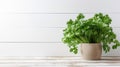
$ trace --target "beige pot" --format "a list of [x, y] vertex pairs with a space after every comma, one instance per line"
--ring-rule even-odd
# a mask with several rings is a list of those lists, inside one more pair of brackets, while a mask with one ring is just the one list
[[84, 59], [89, 60], [97, 60], [101, 59], [102, 49], [102, 45], [99, 43], [85, 43], [81, 44], [81, 53]]

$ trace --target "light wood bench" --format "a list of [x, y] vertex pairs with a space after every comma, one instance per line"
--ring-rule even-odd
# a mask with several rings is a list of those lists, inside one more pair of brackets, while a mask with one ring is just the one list
[[120, 67], [120, 57], [102, 57], [102, 59], [100, 60], [84, 60], [80, 57], [76, 56], [78, 57], [69, 57], [71, 56], [67, 57], [68, 56], [64, 57], [56, 56], [58, 57], [0, 57], [0, 67]]

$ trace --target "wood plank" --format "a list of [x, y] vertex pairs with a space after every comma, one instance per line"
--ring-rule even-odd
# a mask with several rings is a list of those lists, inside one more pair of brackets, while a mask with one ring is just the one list
[[94, 1], [86, 0], [82, 1], [84, 0], [60, 0], [61, 1], [57, 0], [1, 0], [0, 3], [0, 12], [34, 12], [49, 13], [72, 13], [87, 12], [120, 12], [119, 3], [120, 1], [118, 0], [104, 0], [106, 1], [100, 0]]
[[[61, 57], [60, 56], [61, 60], [63, 56], [63, 60], [65, 55], [67, 57], [71, 56], [75, 57], [77, 56], [81, 56], [80, 49], [80, 45], [79, 47], [78, 54], [74, 54], [70, 52], [69, 53], [69, 49], [65, 44], [61, 43], [0, 43], [0, 57], [6, 57], [10, 58], [8, 57], [14, 57], [12, 58], [17, 57], [29, 57], [27, 58], [32, 57], [37, 57], [35, 56], [39, 57], [44, 56], [49, 56], [53, 57], [51, 56], [56, 56], [55, 58], [59, 57], [60, 55]], [[102, 53], [102, 56], [116, 56], [116, 59], [118, 58], [117, 56], [120, 56], [120, 51], [119, 53], [120, 47], [117, 48], [119, 49], [114, 50], [110, 49], [112, 50], [110, 52], [105, 54], [104, 50]], [[46, 58], [49, 59], [51, 58]], [[1, 60], [2, 58], [0, 58]], [[3, 58], [4, 59], [6, 58]]]
[[[62, 27], [66, 27], [66, 24], [69, 19], [71, 19], [75, 20], [75, 19], [78, 14], [0, 14], [0, 23], [1, 21], [0, 26], [1, 29], [5, 28], [3, 29], [7, 29], [10, 28], [8, 29], [18, 28], [16, 29], [23, 28], [55, 28], [59, 27], [58, 28]], [[105, 14], [109, 14], [110, 18], [111, 16], [112, 22], [111, 26], [114, 27], [120, 27], [119, 20], [120, 22], [119, 16], [120, 18], [120, 12], [119, 14], [115, 14], [103, 13]], [[93, 17], [94, 13], [90, 14], [85, 14], [86, 18], [86, 19], [92, 17]]]
[[[26, 65], [24, 66], [29, 65], [33, 65], [37, 66], [35, 65], [42, 66], [56, 66], [54, 65], [61, 66], [66, 66], [64, 67], [68, 66], [66, 67], [71, 66], [77, 67], [80, 66], [119, 66], [120, 64], [119, 65], [120, 59], [120, 58], [116, 60], [117, 59], [113, 59], [117, 57], [114, 57], [101, 57], [103, 58], [104, 58], [104, 59], [98, 60], [85, 60], [80, 57], [56, 57], [55, 58], [53, 57], [29, 57], [29, 59], [23, 59], [21, 58], [20, 60], [19, 57], [15, 57], [11, 59], [9, 59], [10, 57], [7, 59], [9, 60], [0, 60], [0, 63], [5, 65], [5, 64], [8, 65]], [[71, 60], [70, 58], [73, 58], [73, 59], [74, 60]], [[48, 58], [51, 58], [51, 60], [49, 59], [46, 59]], [[43, 59], [41, 58], [47, 58]], [[106, 58], [108, 59], [105, 60], [105, 59]], [[78, 59], [75, 59], [74, 58], [76, 58]], [[24, 58], [26, 57], [22, 57]], [[28, 58], [27, 56], [26, 58]], [[67, 61], [66, 59], [66, 58], [67, 58]], [[69, 60], [68, 59], [68, 58], [70, 59]], [[36, 58], [38, 59], [35, 59]]]
[[[63, 28], [29, 28], [25, 27], [27, 28], [5, 28], [7, 29], [3, 28], [0, 28], [1, 33], [0, 34], [0, 42], [2, 43], [6, 42], [4, 43], [10, 43], [12, 42], [17, 43], [15, 42], [20, 43], [27, 43], [25, 42], [30, 43], [60, 43], [63, 36]], [[113, 30], [117, 35], [117, 37], [120, 41], [120, 34], [119, 36], [120, 33], [120, 32], [119, 32], [120, 28], [113, 28]]]
[[61, 43], [0, 43], [0, 57], [7, 57], [5, 56], [9, 57], [13, 56], [12, 57], [20, 56], [18, 57], [25, 57], [40, 56], [77, 56], [81, 54], [74, 55], [76, 54], [74, 54], [69, 52], [69, 50], [67, 46]]

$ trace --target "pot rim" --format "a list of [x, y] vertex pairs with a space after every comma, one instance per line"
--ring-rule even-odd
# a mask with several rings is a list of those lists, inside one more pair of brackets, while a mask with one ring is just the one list
[[85, 45], [101, 45], [101, 43], [80, 43], [81, 46], [82, 44]]

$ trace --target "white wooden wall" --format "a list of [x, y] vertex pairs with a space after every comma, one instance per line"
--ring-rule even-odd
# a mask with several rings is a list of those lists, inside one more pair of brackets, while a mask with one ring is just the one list
[[[119, 40], [120, 42], [120, 0], [0, 0], [0, 56], [80, 56], [80, 53], [76, 55], [70, 53], [68, 47], [61, 42], [61, 39], [63, 35], [62, 31], [66, 25], [66, 23], [70, 18], [74, 20], [79, 13], [83, 13], [88, 17], [90, 17], [97, 13], [101, 12], [105, 14], [109, 14], [113, 21], [111, 25], [113, 27], [114, 31], [117, 35], [117, 37]], [[116, 50], [111, 50], [111, 52], [107, 54], [105, 54], [103, 52], [103, 56], [120, 56], [120, 47]]]

